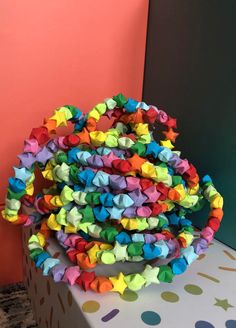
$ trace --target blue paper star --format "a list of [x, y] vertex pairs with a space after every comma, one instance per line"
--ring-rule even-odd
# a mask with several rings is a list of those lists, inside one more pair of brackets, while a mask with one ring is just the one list
[[120, 209], [115, 206], [111, 207], [113, 208], [106, 208], [109, 213], [110, 213], [110, 217], [111, 219], [115, 219], [119, 220], [122, 216], [122, 214], [124, 211], [124, 209]]
[[16, 178], [22, 180], [20, 181], [26, 182], [31, 176], [31, 172], [24, 167], [20, 168], [14, 167], [15, 175]]

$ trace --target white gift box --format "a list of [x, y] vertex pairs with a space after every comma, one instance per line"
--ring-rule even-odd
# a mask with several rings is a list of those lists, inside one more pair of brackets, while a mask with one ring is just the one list
[[[79, 286], [70, 286], [62, 282], [56, 284], [50, 276], [42, 276], [42, 269], [36, 269], [34, 263], [30, 258], [27, 246], [28, 239], [32, 233], [32, 228], [23, 228], [24, 263], [24, 274], [25, 282], [39, 328], [83, 328], [92, 327], [96, 328], [115, 327], [149, 327], [182, 328], [220, 328], [224, 327], [231, 328], [236, 327], [236, 252], [218, 241], [214, 240], [208, 251], [192, 264], [184, 274], [175, 277], [172, 283], [163, 283], [156, 285], [151, 285], [137, 292], [127, 292], [122, 297], [117, 293], [97, 294], [93, 292], [83, 292]], [[51, 239], [46, 250], [53, 256], [69, 264], [69, 260], [64, 254], [64, 250], [55, 240]], [[116, 275], [121, 267], [117, 266], [100, 266], [99, 273]], [[140, 264], [125, 264], [126, 271], [138, 271]]]

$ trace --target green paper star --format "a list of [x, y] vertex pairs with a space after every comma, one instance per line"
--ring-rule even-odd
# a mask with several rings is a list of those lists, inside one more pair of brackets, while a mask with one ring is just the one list
[[124, 261], [128, 260], [127, 247], [127, 245], [122, 245], [116, 241], [115, 244], [114, 249], [113, 247], [113, 252], [115, 256], [117, 261]]
[[130, 290], [135, 291], [140, 290], [142, 287], [146, 282], [146, 280], [141, 276], [143, 275], [137, 274], [131, 274], [124, 277], [125, 282]]
[[88, 233], [88, 226], [92, 224], [90, 222], [86, 222], [82, 223], [80, 222], [78, 225], [78, 231], [79, 229], [85, 232], [86, 233]]
[[159, 268], [157, 267], [153, 267], [149, 265], [146, 265], [145, 269], [141, 274], [145, 279], [146, 281], [145, 285], [146, 287], [150, 285], [152, 283], [159, 284], [160, 282], [157, 277], [159, 272]]
[[227, 299], [221, 299], [223, 300], [215, 298], [216, 302], [216, 303], [213, 305], [221, 307], [226, 311], [229, 309], [227, 308], [234, 307], [233, 305], [229, 304]]

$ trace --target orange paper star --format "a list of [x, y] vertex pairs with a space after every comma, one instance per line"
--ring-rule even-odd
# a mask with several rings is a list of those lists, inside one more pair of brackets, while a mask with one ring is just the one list
[[132, 170], [136, 171], [140, 171], [141, 169], [142, 163], [143, 165], [146, 161], [145, 159], [136, 154], [135, 154], [130, 158], [128, 160], [130, 163], [132, 167]]
[[164, 134], [166, 138], [173, 142], [175, 142], [176, 138], [178, 137], [179, 133], [175, 132], [172, 128], [169, 128], [168, 131], [163, 131], [163, 135]]

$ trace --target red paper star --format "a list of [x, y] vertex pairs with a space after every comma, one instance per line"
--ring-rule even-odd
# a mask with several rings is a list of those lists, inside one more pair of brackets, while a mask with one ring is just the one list
[[168, 119], [168, 121], [164, 124], [170, 128], [176, 128], [177, 126], [177, 124], [176, 119], [169, 116]]

